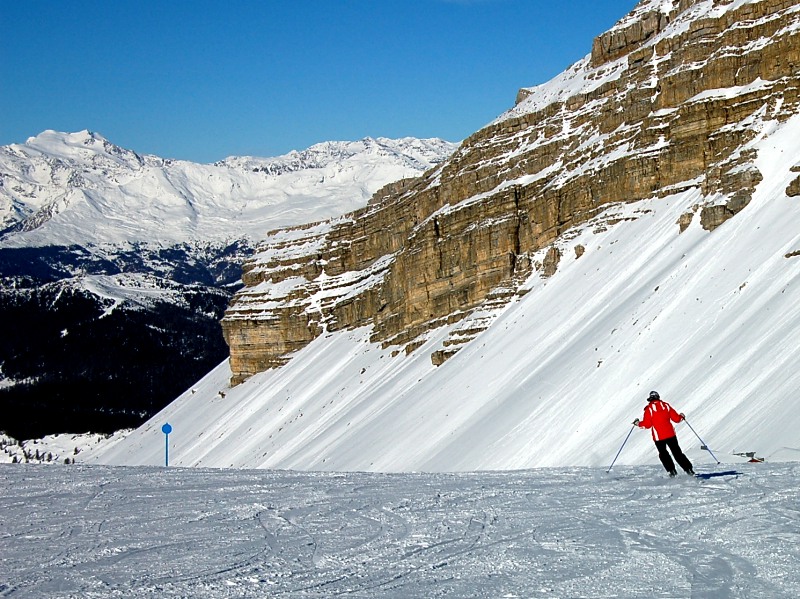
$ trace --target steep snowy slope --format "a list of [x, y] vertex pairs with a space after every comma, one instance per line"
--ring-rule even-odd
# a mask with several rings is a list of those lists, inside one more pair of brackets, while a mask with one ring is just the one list
[[[108, 464], [160, 464], [163, 459], [162, 423], [169, 421], [173, 427], [171, 459], [175, 465], [383, 471], [510, 469], [562, 465], [608, 466], [653, 388], [687, 415], [688, 422], [722, 461], [737, 460], [732, 453], [753, 451], [769, 460], [800, 460], [800, 414], [796, 409], [800, 375], [800, 229], [800, 202], [786, 194], [800, 150], [800, 114], [782, 124], [764, 120], [752, 145], [762, 177], [747, 208], [709, 234], [696, 219], [680, 234], [676, 223], [702, 196], [697, 187], [662, 198], [612, 207], [594, 221], [564, 235], [559, 242], [565, 258], [550, 279], [534, 274], [525, 285], [531, 291], [490, 316], [494, 324], [442, 366], [432, 367], [429, 355], [447, 336], [447, 326], [432, 333], [426, 345], [408, 356], [369, 342], [369, 329], [327, 333], [297, 353], [285, 367], [259, 374], [231, 389], [227, 364], [223, 364], [137, 431], [98, 458]], [[635, 431], [619, 463], [656, 463], [655, 451], [647, 432]], [[700, 465], [714, 462], [685, 423], [677, 430], [690, 458]], [[573, 249], [580, 244], [586, 251], [579, 257]]]
[[368, 138], [354, 142], [326, 142], [276, 158], [233, 157], [217, 163], [204, 165], [140, 154], [116, 146], [98, 134], [87, 131], [64, 133], [46, 131], [23, 144], [0, 147], [0, 247], [137, 243], [150, 242], [167, 245], [195, 240], [206, 243], [259, 238], [271, 229], [336, 216], [363, 206], [377, 189], [398, 179], [417, 175], [447, 157], [456, 145], [440, 140]]

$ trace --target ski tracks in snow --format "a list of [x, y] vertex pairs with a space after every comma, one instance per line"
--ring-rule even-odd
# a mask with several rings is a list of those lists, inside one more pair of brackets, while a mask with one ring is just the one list
[[682, 477], [672, 480], [643, 481], [628, 501], [631, 510], [645, 510], [654, 502], [658, 510], [656, 516], [636, 527], [620, 527], [627, 548], [628, 562], [640, 573], [642, 581], [649, 581], [664, 593], [651, 596], [712, 598], [745, 597], [792, 597], [800, 579], [795, 574], [792, 582], [787, 585], [785, 569], [776, 568], [775, 555], [797, 566], [800, 562], [800, 552], [793, 545], [800, 541], [800, 528], [796, 517], [777, 543], [768, 543], [763, 534], [781, 527], [779, 513], [793, 502], [771, 500], [774, 491], [760, 480], [755, 486], [752, 472], [709, 482]]
[[786, 598], [800, 596], [800, 507], [796, 501], [800, 464], [763, 464], [741, 468], [743, 475], [702, 481], [687, 477], [669, 478], [656, 466], [621, 468], [609, 475], [599, 469], [560, 469], [452, 474], [390, 474], [39, 466], [10, 465], [0, 468], [5, 493], [0, 499], [0, 597], [50, 597], [54, 598], [145, 597], [241, 598], [248, 597], [413, 597], [544, 598], [587, 597]]

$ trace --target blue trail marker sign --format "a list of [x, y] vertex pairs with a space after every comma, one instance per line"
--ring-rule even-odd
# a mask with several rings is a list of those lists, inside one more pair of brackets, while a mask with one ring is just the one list
[[172, 427], [167, 421], [162, 427], [162, 431], [165, 435], [165, 466], [168, 467], [169, 463], [169, 434], [173, 431]]

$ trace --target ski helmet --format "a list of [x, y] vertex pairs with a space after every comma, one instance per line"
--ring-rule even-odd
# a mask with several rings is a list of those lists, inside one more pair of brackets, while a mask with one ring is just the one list
[[660, 399], [660, 394], [656, 391], [651, 391], [648, 398], [648, 401], [655, 401]]

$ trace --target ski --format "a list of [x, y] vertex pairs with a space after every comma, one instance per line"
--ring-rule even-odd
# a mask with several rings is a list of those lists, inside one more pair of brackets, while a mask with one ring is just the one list
[[727, 476], [737, 476], [742, 473], [735, 470], [727, 470], [729, 471], [724, 471], [704, 473], [695, 473], [695, 477], [701, 479], [705, 479], [705, 480], [716, 477]]

